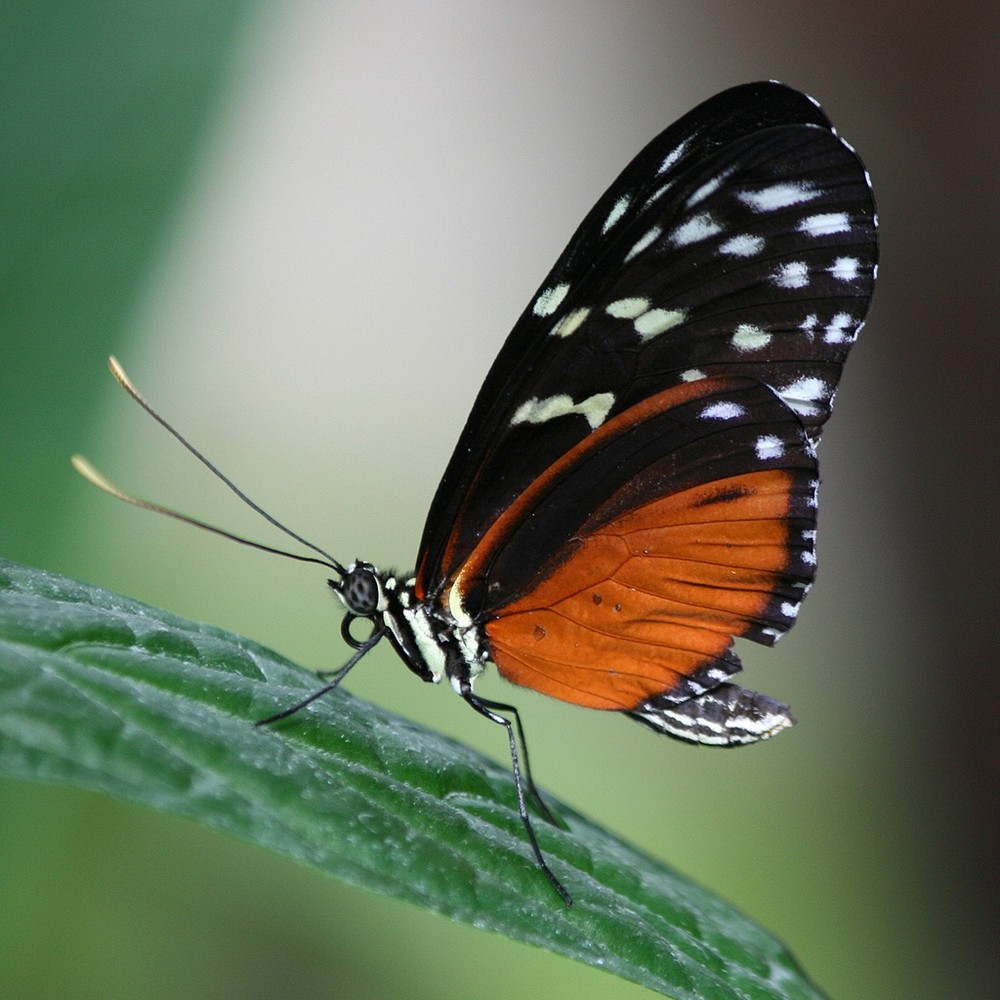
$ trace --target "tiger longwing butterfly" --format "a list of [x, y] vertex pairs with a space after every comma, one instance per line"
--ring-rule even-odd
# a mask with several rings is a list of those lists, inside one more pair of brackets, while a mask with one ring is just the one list
[[[268, 516], [274, 524], [324, 557], [338, 576], [329, 584], [347, 608], [342, 633], [356, 653], [320, 692], [263, 723], [287, 716], [332, 688], [384, 636], [421, 680], [445, 679], [476, 712], [507, 729], [520, 815], [537, 863], [568, 905], [572, 900], [539, 849], [528, 811], [526, 788], [551, 820], [517, 748], [523, 737], [516, 708], [476, 696], [472, 683], [491, 660], [504, 678], [575, 705], [622, 712], [657, 731], [694, 742], [726, 746], [756, 742], [794, 724], [787, 706], [728, 681], [741, 669], [733, 638], [773, 645], [792, 624], [814, 576], [818, 473], [814, 447], [830, 410], [844, 360], [861, 327], [873, 290], [877, 261], [876, 216], [869, 178], [856, 153], [837, 134], [815, 100], [778, 83], [762, 82], [732, 88], [706, 101], [659, 135], [631, 162], [589, 213], [510, 334], [486, 378], [429, 510], [412, 577], [383, 572], [360, 559], [346, 567]], [[80, 462], [89, 478], [128, 501], [200, 523], [121, 493]], [[262, 510], [178, 435], [181, 441], [261, 514]], [[364, 641], [350, 632], [356, 618], [374, 626]], [[123, 385], [148, 408], [117, 365], [112, 365]]]

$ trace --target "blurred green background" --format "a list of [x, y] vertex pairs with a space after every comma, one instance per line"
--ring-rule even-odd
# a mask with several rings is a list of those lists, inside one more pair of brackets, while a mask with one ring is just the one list
[[[800, 623], [778, 651], [744, 650], [749, 684], [792, 703], [801, 725], [775, 742], [731, 754], [677, 745], [619, 719], [582, 711], [487, 681], [481, 691], [522, 705], [537, 777], [551, 792], [727, 898], [785, 940], [819, 984], [839, 998], [985, 997], [996, 980], [997, 673], [981, 630], [997, 606], [991, 559], [996, 553], [996, 119], [982, 110], [997, 86], [996, 11], [988, 5], [912, 5], [906, 17], [862, 5], [563, 2], [488, 4], [49, 1], [0, 11], [0, 390], [2, 469], [0, 552], [247, 634], [318, 670], [344, 661], [337, 617], [321, 576], [113, 503], [73, 475], [67, 456], [80, 449], [125, 486], [259, 538], [268, 534], [114, 387], [103, 361], [112, 351], [166, 414], [272, 512], [337, 555], [410, 569], [426, 509], [476, 390], [506, 332], [587, 209], [631, 156], [662, 127], [713, 92], [742, 81], [773, 76], [816, 95], [873, 173], [883, 226], [883, 265], [876, 309], [850, 365], [822, 451], [821, 576]], [[6, 998], [505, 997], [638, 997], [646, 992], [583, 966], [324, 880], [312, 872], [184, 822], [76, 790], [1, 783], [0, 799], [0, 995]], [[451, 694], [418, 682], [384, 649], [351, 676], [351, 690], [504, 758], [502, 741]]]

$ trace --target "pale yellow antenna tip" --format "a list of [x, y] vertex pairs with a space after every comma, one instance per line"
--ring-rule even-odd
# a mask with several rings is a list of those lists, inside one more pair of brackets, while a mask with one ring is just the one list
[[81, 476], [93, 485], [108, 494], [131, 503], [135, 503], [135, 498], [130, 497], [104, 477], [86, 458], [79, 454], [71, 455], [71, 464]]
[[108, 367], [115, 378], [124, 389], [137, 400], [141, 398], [140, 394], [116, 357], [112, 355], [108, 359]]

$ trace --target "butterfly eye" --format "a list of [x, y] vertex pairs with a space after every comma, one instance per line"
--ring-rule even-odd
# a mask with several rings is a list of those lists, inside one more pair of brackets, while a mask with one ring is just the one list
[[381, 590], [372, 565], [364, 562], [357, 562], [350, 567], [342, 581], [335, 584], [334, 588], [341, 596], [350, 613], [362, 617], [369, 617], [377, 612], [382, 597]]

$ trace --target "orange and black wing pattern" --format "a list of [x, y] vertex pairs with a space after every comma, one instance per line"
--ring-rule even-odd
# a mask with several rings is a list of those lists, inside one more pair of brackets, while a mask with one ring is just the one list
[[[717, 733], [687, 725], [682, 705], [694, 699], [701, 710], [724, 694], [750, 696], [724, 681], [741, 667], [731, 648], [735, 636], [772, 644], [790, 625], [814, 574], [816, 455], [801, 424], [770, 388], [747, 379], [705, 379], [659, 393], [610, 421], [547, 470], [486, 533], [452, 584], [483, 621], [494, 661], [504, 678], [557, 698], [591, 708], [625, 711], [662, 730], [707, 742], [743, 742], [769, 735], [741, 716]], [[763, 725], [774, 731], [790, 723], [781, 705], [752, 695]], [[555, 549], [546, 562], [533, 558], [541, 549]]]
[[[428, 514], [417, 562], [414, 598], [438, 616], [423, 640], [427, 649], [441, 628], [461, 634], [472, 673], [486, 653], [504, 678], [580, 706], [622, 711], [663, 732], [700, 742], [732, 744], [761, 739], [792, 723], [786, 706], [727, 681], [741, 666], [732, 648], [735, 637], [771, 644], [790, 627], [814, 574], [817, 470], [814, 447], [828, 418], [845, 359], [865, 321], [877, 268], [876, 214], [868, 173], [813, 100], [778, 83], [757, 83], [731, 89], [703, 103], [656, 138], [632, 161], [591, 211], [515, 326], [486, 379]], [[479, 629], [476, 643], [462, 630]]]

